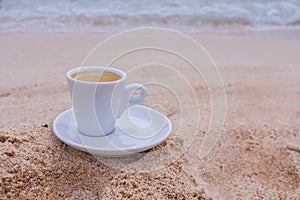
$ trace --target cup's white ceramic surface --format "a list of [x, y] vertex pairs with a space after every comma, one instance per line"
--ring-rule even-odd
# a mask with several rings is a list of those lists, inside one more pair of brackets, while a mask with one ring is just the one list
[[[127, 77], [126, 73], [118, 69], [108, 67], [88, 66], [73, 69], [67, 72], [66, 76], [72, 100], [75, 123], [78, 130], [83, 134], [90, 136], [104, 136], [110, 133], [114, 130], [116, 120], [124, 111], [127, 107], [138, 104], [141, 104], [146, 94], [146, 90], [144, 86], [136, 83], [127, 85], [124, 83]], [[84, 72], [86, 71], [106, 71], [114, 73], [122, 77], [120, 80], [108, 82], [91, 82], [83, 81], [72, 78], [72, 75], [78, 72]], [[140, 94], [130, 96], [130, 92], [134, 90], [139, 90]]]

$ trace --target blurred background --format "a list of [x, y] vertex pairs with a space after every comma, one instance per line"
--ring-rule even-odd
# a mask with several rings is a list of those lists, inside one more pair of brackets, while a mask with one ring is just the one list
[[163, 1], [141, 0], [137, 1], [125, 0], [114, 0], [110, 1], [100, 0], [55, 0], [51, 1], [29, 0], [0, 0], [0, 32], [104, 32], [117, 31], [131, 28], [147, 26], [159, 26], [171, 28], [185, 32], [221, 31], [262, 30], [269, 30], [285, 28], [293, 29], [299, 28], [300, 20], [300, 1], [296, 0], [254, 0], [250, 1], [236, 0], [192, 0], [188, 1], [180, 0], [167, 0]]

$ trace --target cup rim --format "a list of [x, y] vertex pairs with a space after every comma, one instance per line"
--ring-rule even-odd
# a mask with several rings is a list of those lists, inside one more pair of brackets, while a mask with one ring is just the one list
[[[126, 79], [127, 77], [126, 73], [123, 71], [119, 69], [107, 66], [84, 66], [80, 67], [74, 68], [68, 71], [66, 75], [67, 79], [71, 80], [72, 81], [80, 83], [97, 85], [108, 84], [114, 84], [122, 81]], [[84, 81], [73, 78], [72, 77], [73, 74], [78, 72], [82, 72], [84, 71], [105, 71], [114, 73], [121, 76], [121, 79], [113, 81], [105, 82], [96, 82]]]

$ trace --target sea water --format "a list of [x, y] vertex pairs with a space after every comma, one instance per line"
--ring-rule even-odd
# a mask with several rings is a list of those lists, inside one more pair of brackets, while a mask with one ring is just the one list
[[242, 29], [263, 29], [286, 28], [299, 28], [300, 24], [300, 0], [253, 0], [249, 1], [239, 0], [167, 0], [163, 1], [149, 0], [112, 0], [108, 1], [102, 0], [54, 0], [50, 1], [36, 0], [0, 0], [0, 32], [104, 32], [114, 30], [125, 30], [129, 28], [144, 27], [154, 26], [171, 28], [186, 32], [192, 32], [212, 30], [217, 31], [224, 31]]

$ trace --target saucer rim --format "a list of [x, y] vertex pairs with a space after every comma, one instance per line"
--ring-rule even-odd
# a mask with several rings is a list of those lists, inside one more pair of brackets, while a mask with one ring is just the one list
[[[70, 140], [67, 140], [65, 136], [64, 138], [61, 133], [57, 130], [57, 124], [59, 119], [64, 115], [69, 112], [73, 112], [72, 108], [66, 110], [59, 114], [55, 119], [53, 123], [53, 131], [56, 136], [57, 137], [63, 142], [68, 145], [72, 147], [89, 153], [96, 154], [94, 151], [99, 151], [99, 154], [111, 154], [116, 155], [113, 153], [121, 153], [117, 155], [121, 155], [140, 152], [141, 152], [152, 148], [160, 144], [168, 138], [171, 133], [173, 129], [173, 126], [169, 118], [163, 114], [149, 107], [140, 105], [135, 105], [131, 107], [139, 107], [139, 109], [146, 109], [151, 110], [151, 111], [163, 116], [166, 120], [165, 124], [169, 127], [165, 134], [164, 134], [162, 138], [156, 140], [152, 143], [146, 145], [142, 147], [137, 147], [139, 148], [132, 147], [124, 149], [118, 148], [114, 149], [110, 149], [98, 147], [92, 147], [81, 145], [83, 144], [76, 143]], [[105, 136], [92, 136], [96, 138], [103, 137], [107, 137]], [[84, 135], [86, 136], [84, 137], [90, 137], [88, 136]], [[76, 134], [80, 134], [79, 132]]]

